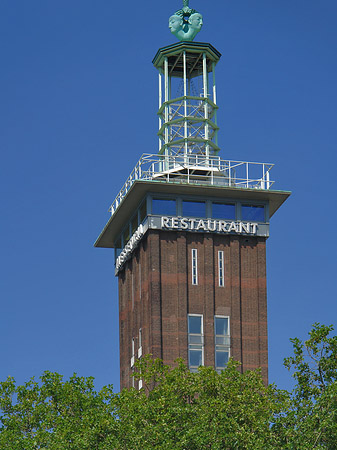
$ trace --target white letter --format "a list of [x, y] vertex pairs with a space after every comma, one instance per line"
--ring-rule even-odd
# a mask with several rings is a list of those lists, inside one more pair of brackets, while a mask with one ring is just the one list
[[196, 228], [198, 230], [201, 228], [205, 229], [204, 230], [206, 229], [205, 226], [204, 220], [199, 220], [199, 222]]
[[163, 228], [170, 227], [169, 223], [170, 219], [167, 217], [161, 217], [161, 227]]
[[228, 232], [233, 231], [237, 232], [237, 230], [235, 222], [231, 222], [229, 226]]
[[183, 229], [187, 229], [188, 227], [187, 219], [186, 218], [182, 218], [181, 221], [181, 228]]
[[250, 224], [252, 228], [251, 232], [252, 234], [256, 234], [257, 230], [257, 225], [259, 224], [255, 223], [252, 223]]

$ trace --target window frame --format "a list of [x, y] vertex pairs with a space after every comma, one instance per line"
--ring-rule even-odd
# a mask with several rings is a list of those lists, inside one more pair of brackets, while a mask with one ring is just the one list
[[[204, 366], [204, 331], [203, 314], [199, 314], [189, 313], [187, 316], [188, 343], [188, 362], [189, 370], [192, 372], [196, 372], [199, 366], [192, 366], [190, 363], [190, 359], [191, 353], [189, 352], [197, 351], [201, 351], [201, 366]], [[200, 317], [201, 319], [200, 323], [201, 321], [200, 333], [191, 333], [190, 330], [190, 323], [189, 318], [191, 317]], [[200, 335], [200, 342], [198, 343], [190, 343], [191, 337], [199, 337]]]
[[192, 285], [198, 285], [198, 252], [196, 248], [192, 248], [191, 251], [191, 277]]
[[[224, 367], [217, 366], [217, 353], [227, 353], [228, 355], [228, 360], [231, 356], [231, 346], [230, 323], [230, 316], [228, 315], [220, 315], [216, 314], [218, 315], [214, 315], [214, 353], [215, 361], [214, 359], [215, 370], [219, 373], [226, 368]], [[216, 334], [216, 319], [227, 319], [228, 334], [224, 335], [220, 334]], [[220, 337], [224, 337], [224, 344], [217, 344], [217, 338]], [[227, 339], [227, 344], [226, 342]]]
[[221, 287], [225, 287], [225, 266], [224, 251], [222, 250], [218, 250], [218, 286]]

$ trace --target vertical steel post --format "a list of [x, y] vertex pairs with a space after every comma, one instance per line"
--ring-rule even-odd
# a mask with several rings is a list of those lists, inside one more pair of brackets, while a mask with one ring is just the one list
[[205, 138], [207, 142], [206, 145], [206, 158], [208, 158], [209, 154], [209, 146], [208, 142], [209, 136], [209, 128], [207, 120], [208, 120], [208, 101], [207, 103], [208, 95], [208, 85], [207, 80], [208, 82], [207, 65], [207, 60], [206, 53], [203, 53], [203, 80], [204, 102], [204, 120], [205, 118], [204, 128]]
[[266, 174], [267, 184], [266, 188], [269, 190], [270, 188], [270, 177], [269, 168]]
[[[216, 105], [217, 103], [216, 82], [215, 75], [215, 64], [216, 63], [212, 62], [212, 66], [213, 84], [213, 101]], [[217, 110], [215, 107], [214, 114], [214, 122], [216, 126], [217, 124]], [[218, 147], [218, 133], [216, 129], [215, 132], [215, 143]]]
[[165, 101], [165, 143], [166, 147], [165, 148], [165, 154], [167, 157], [168, 153], [168, 143], [169, 139], [168, 120], [168, 103], [169, 97], [168, 76], [168, 59], [169, 58], [165, 57], [164, 64], [164, 77], [165, 91], [164, 95]]
[[183, 74], [184, 94], [184, 155], [186, 159], [186, 157], [188, 153], [188, 143], [187, 139], [188, 135], [187, 120], [187, 97], [186, 99], [187, 93], [187, 80], [186, 55], [186, 51], [184, 51], [183, 54]]
[[[162, 75], [160, 71], [159, 72], [159, 109], [161, 108], [162, 104]], [[160, 114], [159, 116], [159, 131], [161, 128], [162, 124], [162, 120]], [[161, 149], [161, 145], [162, 143], [160, 137], [159, 138], [159, 153]]]

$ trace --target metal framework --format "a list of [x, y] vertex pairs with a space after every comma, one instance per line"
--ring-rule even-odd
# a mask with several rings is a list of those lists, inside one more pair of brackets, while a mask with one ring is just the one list
[[109, 209], [112, 216], [136, 180], [140, 180], [157, 182], [200, 185], [237, 188], [241, 189], [246, 188], [250, 189], [269, 190], [275, 181], [270, 181], [270, 174], [273, 164], [268, 163], [247, 162], [224, 160], [217, 156], [210, 156], [194, 154], [188, 155], [172, 155], [168, 156], [149, 154], [143, 154], [126, 181]]
[[[161, 64], [157, 67], [159, 71], [159, 133], [159, 154], [166, 155], [188, 155], [195, 154], [208, 156], [217, 155], [219, 150], [217, 136], [218, 129], [217, 122], [216, 86], [215, 77], [215, 65], [218, 59], [206, 49], [192, 47], [190, 43], [169, 54], [165, 55], [161, 60]], [[180, 92], [176, 92], [174, 88], [179, 82]]]

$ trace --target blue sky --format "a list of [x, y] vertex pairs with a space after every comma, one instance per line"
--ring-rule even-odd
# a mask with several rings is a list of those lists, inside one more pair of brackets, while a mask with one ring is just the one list
[[[93, 248], [93, 243], [109, 217], [107, 210], [141, 153], [157, 153], [157, 74], [151, 62], [158, 48], [176, 42], [167, 25], [169, 15], [182, 6], [180, 1], [134, 1], [124, 2], [77, 0], [46, 1], [2, 0], [0, 6], [0, 128], [2, 213], [0, 221], [2, 240], [1, 251], [0, 380], [11, 374], [20, 383], [47, 370], [58, 371], [67, 377], [73, 373], [96, 378], [97, 387], [111, 383], [119, 390], [118, 325], [117, 283], [114, 275], [112, 250]], [[204, 14], [204, 26], [197, 39], [212, 44], [222, 53], [217, 72], [221, 157], [228, 159], [276, 163], [272, 173], [276, 189], [292, 190], [292, 196], [272, 219], [267, 255], [270, 380], [285, 388], [290, 386], [290, 376], [282, 365], [283, 358], [291, 353], [290, 336], [304, 338], [314, 322], [337, 325], [336, 254], [337, 79], [337, 4], [335, 0], [314, 1], [290, 0], [191, 0], [190, 5]]]

